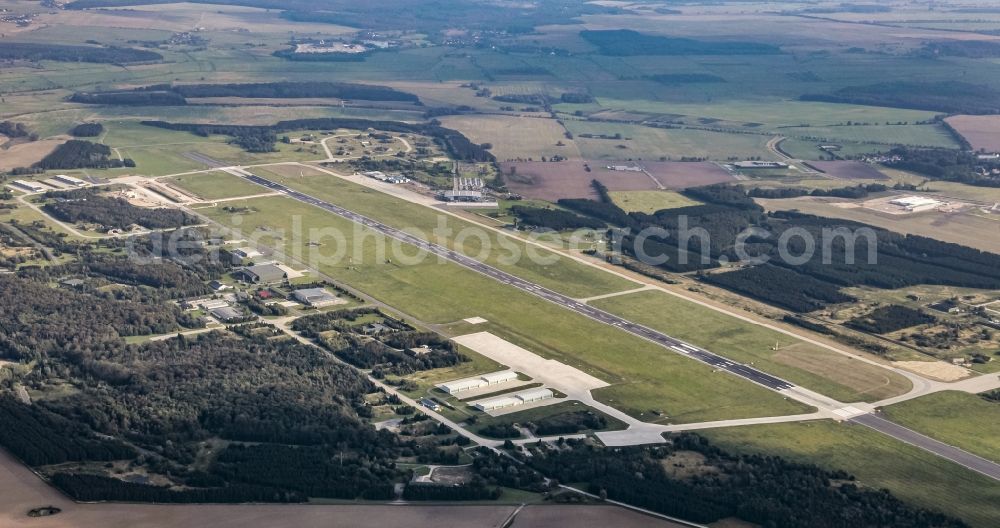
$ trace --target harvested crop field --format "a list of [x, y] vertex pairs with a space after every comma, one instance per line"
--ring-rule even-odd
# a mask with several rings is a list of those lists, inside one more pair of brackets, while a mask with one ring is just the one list
[[985, 116], [954, 116], [944, 120], [963, 137], [976, 150], [984, 150], [988, 152], [1000, 152], [1000, 116], [992, 115]]
[[808, 161], [808, 165], [822, 172], [828, 176], [835, 179], [850, 180], [884, 180], [889, 178], [873, 166], [859, 161]]
[[632, 511], [608, 506], [591, 506], [583, 507], [571, 505], [549, 505], [545, 506], [528, 506], [518, 514], [510, 528], [545, 528], [567, 525], [568, 520], [572, 520], [571, 524], [577, 528], [604, 528], [608, 526], [613, 526], [617, 528], [665, 528], [680, 527], [681, 525]]
[[574, 141], [566, 138], [566, 129], [555, 120], [546, 118], [503, 116], [499, 115], [442, 116], [441, 121], [444, 126], [460, 131], [476, 143], [488, 143], [492, 145], [490, 151], [500, 161], [529, 159], [538, 160], [544, 157], [560, 156], [570, 159], [580, 159], [580, 153]]
[[642, 165], [650, 175], [654, 177], [664, 188], [675, 190], [682, 190], [688, 188], [735, 181], [735, 177], [725, 169], [711, 162], [642, 162]]
[[[609, 171], [599, 164], [591, 165], [591, 173], [585, 169], [586, 163], [573, 161], [563, 162], [514, 162], [502, 163], [501, 166], [508, 188], [513, 192], [528, 198], [555, 201], [562, 198], [596, 198], [597, 195], [591, 184], [592, 180], [598, 180], [612, 191], [625, 191], [654, 190], [658, 188], [656, 182], [644, 173], [627, 171]], [[516, 172], [511, 175], [512, 167]]]
[[8, 148], [0, 150], [0, 171], [7, 171], [16, 168], [29, 166], [39, 161], [54, 150], [57, 146], [65, 142], [65, 140], [57, 139], [49, 139], [15, 144]]
[[1000, 152], [1000, 116], [992, 115], [973, 116], [969, 115], [959, 115], [947, 118], [946, 122], [950, 125], [970, 143], [975, 150], [982, 149], [991, 152]]

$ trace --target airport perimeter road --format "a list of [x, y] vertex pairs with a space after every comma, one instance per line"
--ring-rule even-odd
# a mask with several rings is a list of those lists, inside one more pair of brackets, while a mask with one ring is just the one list
[[1000, 481], [1000, 465], [991, 461], [934, 439], [885, 419], [875, 414], [866, 414], [848, 420], [850, 422], [865, 426], [892, 437], [903, 442], [925, 450], [994, 479]]
[[415, 246], [441, 258], [452, 261], [510, 286], [544, 299], [592, 319], [621, 329], [632, 334], [653, 342], [673, 351], [776, 391], [783, 391], [795, 387], [791, 383], [748, 366], [730, 360], [651, 329], [598, 309], [483, 263], [463, 254], [432, 243], [344, 208], [294, 190], [283, 185], [250, 173], [240, 168], [229, 167], [222, 170], [283, 194], [297, 200], [317, 207], [377, 231], [387, 236]]

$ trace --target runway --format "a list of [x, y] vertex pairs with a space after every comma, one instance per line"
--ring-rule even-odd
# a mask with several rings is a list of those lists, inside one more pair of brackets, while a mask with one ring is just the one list
[[224, 170], [257, 184], [287, 195], [295, 200], [318, 207], [351, 221], [365, 226], [397, 240], [410, 244], [441, 258], [449, 260], [505, 284], [546, 300], [594, 320], [617, 328], [662, 346], [674, 352], [691, 358], [775, 391], [782, 391], [795, 387], [792, 383], [745, 365], [733, 361], [659, 332], [583, 303], [577, 300], [500, 270], [456, 251], [432, 243], [346, 209], [237, 168], [229, 168]]
[[1000, 465], [991, 461], [934, 439], [885, 419], [875, 414], [865, 414], [851, 419], [848, 421], [868, 427], [901, 441], [932, 453], [996, 480], [1000, 480]]

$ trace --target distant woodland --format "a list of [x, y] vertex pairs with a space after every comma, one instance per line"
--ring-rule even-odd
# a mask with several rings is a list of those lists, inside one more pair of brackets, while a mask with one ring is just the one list
[[323, 98], [354, 99], [374, 101], [393, 101], [419, 103], [417, 96], [384, 86], [333, 82], [275, 82], [269, 83], [234, 84], [162, 84], [121, 91], [93, 92], [77, 92], [70, 97], [70, 101], [87, 104], [132, 105], [186, 105], [188, 98], [228, 97], [235, 98]]
[[200, 124], [194, 123], [171, 123], [160, 121], [142, 121], [146, 125], [172, 130], [178, 130], [190, 132], [200, 136], [215, 134], [231, 136], [234, 143], [251, 152], [267, 152], [276, 150], [277, 134], [297, 130], [334, 130], [340, 128], [363, 130], [371, 128], [387, 132], [410, 133], [430, 136], [440, 143], [454, 158], [467, 161], [495, 161], [495, 157], [482, 145], [472, 143], [467, 137], [457, 131], [443, 127], [435, 121], [426, 124], [389, 121], [375, 121], [351, 118], [313, 118], [284, 121], [268, 126]]
[[753, 42], [725, 41], [704, 41], [685, 38], [676, 38], [644, 34], [631, 30], [587, 30], [579, 32], [582, 38], [599, 49], [602, 54], [615, 56], [658, 55], [767, 55], [782, 53], [779, 47], [768, 44]]
[[70, 62], [105, 63], [117, 64], [159, 61], [163, 58], [160, 54], [152, 51], [129, 48], [82, 46], [6, 42], [0, 48], [0, 59], [13, 60], [40, 61], [44, 60]]
[[112, 168], [128, 166], [136, 166], [131, 159], [121, 160], [111, 158], [111, 149], [105, 145], [82, 140], [70, 140], [58, 146], [58, 147], [33, 166], [36, 168], [44, 170], [90, 168]]
[[871, 85], [846, 87], [829, 94], [808, 94], [801, 96], [801, 100], [893, 107], [966, 114], [994, 114], [1000, 112], [1000, 91], [988, 86], [956, 81], [923, 82], [917, 81], [893, 81]]
[[90, 188], [66, 191], [48, 192], [45, 196], [52, 201], [43, 206], [46, 211], [62, 221], [73, 223], [80, 222], [95, 223], [110, 228], [125, 229], [132, 225], [138, 225], [151, 229], [175, 228], [199, 223], [198, 218], [175, 208], [161, 208], [151, 209], [138, 207], [121, 198], [102, 196], [100, 189]]

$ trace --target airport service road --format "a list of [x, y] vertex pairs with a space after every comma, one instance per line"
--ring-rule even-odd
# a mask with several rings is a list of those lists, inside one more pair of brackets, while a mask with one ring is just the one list
[[508, 285], [556, 304], [592, 319], [615, 327], [716, 368], [776, 391], [784, 391], [795, 387], [791, 383], [748, 366], [730, 360], [646, 327], [593, 307], [483, 263], [463, 254], [432, 243], [341, 207], [297, 191], [280, 184], [237, 168], [226, 168], [225, 171], [286, 195], [301, 202], [316, 206], [334, 214], [377, 231], [387, 236], [415, 246], [441, 258], [449, 260]]
[[932, 453], [996, 480], [1000, 480], [1000, 465], [991, 461], [934, 439], [885, 419], [875, 414], [866, 414], [849, 419], [849, 422], [865, 426], [904, 442]]

